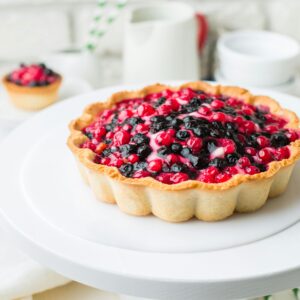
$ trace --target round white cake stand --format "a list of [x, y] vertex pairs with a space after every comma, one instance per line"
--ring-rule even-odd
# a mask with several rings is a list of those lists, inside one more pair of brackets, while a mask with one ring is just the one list
[[[90, 102], [103, 100], [113, 92], [137, 87], [120, 86], [101, 90], [64, 101], [38, 114], [11, 133], [2, 144], [0, 148], [0, 171], [1, 193], [0, 202], [1, 222], [11, 240], [34, 259], [69, 278], [97, 288], [133, 296], [157, 299], [207, 299], [229, 299], [248, 298], [263, 295], [298, 286], [300, 281], [300, 227], [299, 184], [300, 168], [297, 166], [287, 191], [283, 196], [269, 201], [264, 208], [253, 214], [237, 215], [222, 222], [206, 223], [195, 220], [180, 224], [169, 224], [151, 216], [140, 218], [125, 215], [115, 206], [97, 202], [88, 187], [84, 186], [80, 179], [71, 154], [65, 145], [68, 122], [79, 115], [84, 107]], [[266, 93], [280, 101], [282, 105], [300, 114], [300, 99], [282, 94], [255, 90], [254, 93]]]

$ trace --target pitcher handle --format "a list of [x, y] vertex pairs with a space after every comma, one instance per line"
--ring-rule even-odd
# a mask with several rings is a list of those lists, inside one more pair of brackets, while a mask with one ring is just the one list
[[207, 41], [208, 34], [208, 30], [209, 28], [207, 19], [204, 14], [200, 13], [196, 13], [196, 16], [198, 28], [198, 47], [199, 53], [201, 53]]

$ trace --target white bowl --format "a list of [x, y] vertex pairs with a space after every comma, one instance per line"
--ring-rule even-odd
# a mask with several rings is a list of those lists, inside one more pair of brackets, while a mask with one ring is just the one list
[[[269, 86], [265, 87], [269, 90], [286, 93], [293, 95], [300, 95], [297, 91], [296, 86], [297, 79], [292, 77], [289, 81], [279, 85]], [[229, 80], [223, 76], [223, 75], [218, 68], [214, 72], [214, 80], [218, 82], [225, 85], [233, 85], [242, 86], [250, 90], [254, 88], [257, 88], [257, 86], [246, 84], [244, 84], [239, 81], [234, 80], [236, 81]]]
[[237, 81], [241, 83], [259, 87], [265, 87], [279, 85], [287, 82], [295, 77], [296, 70], [300, 49], [298, 42], [291, 38], [277, 33], [265, 31], [236, 31], [231, 33], [226, 34], [219, 39], [217, 47], [219, 62], [219, 68], [224, 77], [232, 81]]

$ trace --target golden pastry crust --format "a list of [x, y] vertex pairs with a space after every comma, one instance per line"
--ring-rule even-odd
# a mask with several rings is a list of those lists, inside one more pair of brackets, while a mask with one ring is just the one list
[[152, 213], [165, 220], [173, 222], [185, 221], [195, 216], [200, 219], [210, 221], [220, 220], [229, 216], [235, 211], [244, 212], [253, 211], [261, 207], [269, 196], [276, 196], [284, 191], [288, 182], [289, 176], [297, 160], [300, 156], [300, 139], [290, 144], [291, 156], [287, 159], [271, 162], [267, 171], [251, 175], [237, 174], [227, 181], [222, 183], [207, 183], [195, 180], [190, 180], [175, 184], [168, 185], [158, 181], [151, 177], [137, 179], [124, 177], [117, 168], [94, 163], [95, 154], [90, 150], [79, 147], [88, 138], [80, 131], [85, 127], [90, 124], [99, 113], [105, 109], [111, 108], [114, 104], [124, 99], [147, 96], [147, 94], [159, 92], [168, 89], [175, 91], [187, 87], [209, 93], [235, 97], [250, 104], [268, 106], [272, 114], [286, 118], [288, 122], [284, 128], [299, 128], [299, 120], [294, 112], [281, 108], [275, 100], [265, 96], [253, 96], [248, 90], [237, 87], [214, 85], [199, 81], [187, 83], [177, 88], [159, 84], [149, 86], [137, 91], [124, 91], [113, 94], [107, 101], [91, 104], [85, 109], [81, 117], [71, 122], [69, 126], [70, 134], [67, 144], [75, 156], [84, 179], [90, 185], [97, 196], [106, 202], [113, 203], [117, 202], [122, 211], [136, 215], [144, 215]]
[[15, 106], [22, 109], [32, 111], [38, 110], [48, 106], [56, 101], [58, 97], [58, 90], [60, 86], [62, 81], [62, 77], [56, 73], [57, 78], [54, 82], [48, 85], [44, 86], [33, 87], [25, 86], [20, 86], [8, 80], [8, 76], [6, 76], [1, 80], [8, 94], [10, 99]]

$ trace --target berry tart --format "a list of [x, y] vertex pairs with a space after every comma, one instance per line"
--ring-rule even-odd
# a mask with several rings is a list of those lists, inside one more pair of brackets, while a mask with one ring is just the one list
[[87, 107], [81, 117], [71, 122], [68, 144], [76, 159], [81, 175], [99, 199], [108, 203], [117, 203], [120, 209], [129, 214], [141, 216], [151, 214], [171, 222], [185, 221], [193, 217], [207, 221], [215, 221], [227, 218], [235, 212], [252, 212], [263, 206], [268, 198], [282, 194], [286, 188], [293, 168], [300, 155], [300, 137], [299, 120], [293, 112], [281, 108], [277, 102], [267, 96], [253, 96], [247, 90], [237, 87], [215, 86], [202, 82], [191, 82], [176, 88], [158, 84], [146, 87], [141, 90], [131, 92], [125, 91], [113, 94], [106, 102], [92, 104]]
[[54, 72], [43, 64], [35, 64], [29, 65], [21, 64], [20, 67], [4, 77], [2, 81], [13, 104], [18, 108], [31, 111], [38, 110], [50, 105], [58, 99], [58, 90], [61, 84], [62, 79], [60, 75]]

